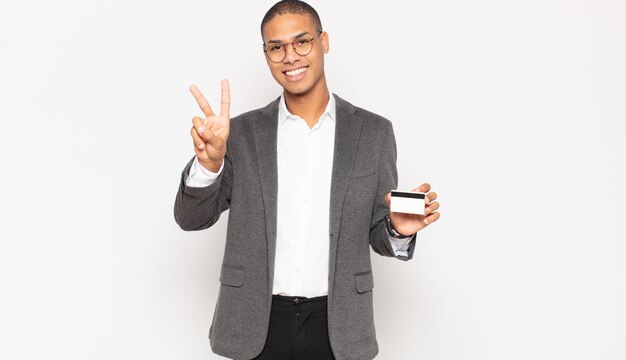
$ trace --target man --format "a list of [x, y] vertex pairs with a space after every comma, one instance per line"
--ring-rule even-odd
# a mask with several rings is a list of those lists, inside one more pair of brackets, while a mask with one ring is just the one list
[[413, 255], [417, 232], [439, 218], [437, 196], [426, 183], [412, 191], [427, 192], [425, 216], [389, 211], [390, 191], [397, 186], [396, 145], [391, 121], [357, 107], [329, 92], [324, 73], [324, 56], [329, 50], [329, 35], [323, 31], [317, 12], [303, 1], [287, 0], [275, 4], [266, 14], [261, 25], [263, 48], [270, 71], [284, 91], [280, 97], [265, 107], [229, 119], [230, 95], [229, 82], [222, 80], [221, 112], [216, 115], [197, 87], [189, 87], [206, 117], [193, 117], [192, 135], [196, 155], [184, 169], [175, 204], [175, 219], [183, 230], [201, 230], [212, 226], [226, 209], [230, 209], [225, 250], [220, 276], [220, 289], [209, 336], [214, 353], [236, 359], [373, 359], [378, 352], [373, 316], [372, 292], [373, 284], [369, 248], [382, 255], [409, 261]]

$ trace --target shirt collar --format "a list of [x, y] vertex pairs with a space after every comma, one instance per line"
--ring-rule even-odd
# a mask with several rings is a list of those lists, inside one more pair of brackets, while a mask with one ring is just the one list
[[[289, 119], [295, 119], [299, 117], [290, 113], [286, 106], [284, 94], [281, 94], [279, 103], [278, 120], [278, 125], [279, 127], [285, 123]], [[324, 112], [318, 121], [323, 122], [327, 118], [325, 115], [329, 114], [328, 118], [334, 121], [336, 118], [336, 104], [334, 96], [332, 92], [329, 92], [329, 100], [326, 107]]]

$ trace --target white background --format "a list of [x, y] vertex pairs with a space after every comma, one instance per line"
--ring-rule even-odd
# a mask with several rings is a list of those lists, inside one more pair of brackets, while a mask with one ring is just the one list
[[[403, 262], [372, 254], [375, 277], [375, 314], [381, 359], [626, 359], [626, 231], [623, 226], [626, 176], [626, 4], [619, 0], [449, 1], [388, 1], [380, 2], [352, 1], [314, 1], [331, 42], [325, 65], [330, 89], [345, 99], [393, 120], [398, 146], [399, 189], [408, 189], [428, 181], [439, 195], [442, 219], [420, 233], [413, 261]], [[182, 169], [194, 153], [189, 133], [192, 117], [201, 113], [187, 87], [196, 82], [218, 109], [220, 78], [231, 79], [233, 116], [268, 103], [280, 94], [261, 53], [260, 20], [274, 1], [32, 1], [0, 0], [0, 219], [0, 359], [214, 359], [207, 337], [218, 288], [218, 273], [224, 246], [227, 212], [212, 229], [186, 234], [173, 220], [173, 205]]]

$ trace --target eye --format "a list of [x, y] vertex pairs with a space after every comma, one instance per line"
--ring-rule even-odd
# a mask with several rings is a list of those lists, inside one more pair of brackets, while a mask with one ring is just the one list
[[283, 47], [278, 45], [274, 45], [269, 47], [268, 47], [267, 51], [272, 52], [276, 52], [281, 50], [282, 48]]
[[303, 39], [299, 39], [296, 41], [296, 45], [300, 46], [304, 46], [308, 44], [310, 41], [310, 40], [305, 38]]

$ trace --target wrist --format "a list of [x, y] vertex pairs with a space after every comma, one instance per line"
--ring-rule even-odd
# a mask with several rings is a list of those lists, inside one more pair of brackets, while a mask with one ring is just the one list
[[204, 161], [198, 159], [199, 164], [204, 168], [209, 171], [215, 173], [217, 173], [222, 165], [223, 159], [218, 161], [210, 161], [212, 160]]
[[414, 234], [410, 234], [406, 235], [396, 230], [392, 223], [390, 215], [386, 215], [385, 220], [387, 229], [390, 235], [397, 238], [403, 238], [412, 236]]

